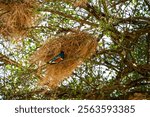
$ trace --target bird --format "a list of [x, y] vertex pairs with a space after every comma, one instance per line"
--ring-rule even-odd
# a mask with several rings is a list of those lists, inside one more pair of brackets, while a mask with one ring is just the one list
[[62, 50], [60, 53], [51, 59], [48, 63], [53, 64], [59, 63], [64, 60], [64, 52]]

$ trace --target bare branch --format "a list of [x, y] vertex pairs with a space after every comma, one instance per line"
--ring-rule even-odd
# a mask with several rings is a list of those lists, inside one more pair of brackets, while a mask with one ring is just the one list
[[22, 66], [17, 62], [9, 58], [5, 55], [4, 56], [1, 52], [0, 54], [0, 61], [5, 63], [6, 65], [9, 64], [14, 65], [18, 67]]
[[82, 19], [78, 19], [72, 16], [73, 15], [66, 14], [62, 12], [50, 9], [42, 9], [43, 12], [50, 12], [54, 14], [57, 14], [63, 17], [67, 18], [71, 20], [73, 20], [82, 24], [87, 24], [91, 26], [97, 27], [100, 25], [87, 21]]

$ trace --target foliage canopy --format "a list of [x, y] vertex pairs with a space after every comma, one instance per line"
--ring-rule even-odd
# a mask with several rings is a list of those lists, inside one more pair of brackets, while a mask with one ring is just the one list
[[[37, 20], [36, 18], [36, 25], [28, 28], [28, 33], [27, 37], [23, 37], [21, 41], [6, 40], [2, 35], [0, 38], [0, 98], [3, 99], [150, 99], [150, 27], [150, 4], [149, 0], [39, 0], [39, 8], [34, 12], [39, 15]], [[42, 46], [43, 42], [47, 40], [51, 37], [54, 37], [60, 35], [64, 35], [72, 29], [76, 29], [90, 33], [99, 40], [96, 54], [89, 60], [87, 60], [73, 72], [71, 76], [56, 88], [52, 90], [47, 87], [39, 86], [38, 81], [39, 77], [37, 73], [37, 67], [30, 65], [29, 60], [30, 56], [40, 47]], [[13, 1], [9, 0], [7, 4]]]

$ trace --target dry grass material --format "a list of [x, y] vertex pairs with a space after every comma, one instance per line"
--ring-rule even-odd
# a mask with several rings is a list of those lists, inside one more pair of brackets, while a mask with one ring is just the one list
[[9, 37], [14, 37], [16, 38], [21, 37], [27, 34], [27, 29], [32, 26], [35, 19], [35, 9], [37, 9], [37, 4], [36, 0], [1, 0], [0, 3], [0, 32], [3, 36], [8, 38]]
[[86, 6], [86, 5], [88, 2], [88, 0], [79, 0], [75, 2], [74, 5], [76, 7], [82, 7]]
[[[84, 32], [76, 31], [74, 32], [70, 32], [67, 34], [63, 36], [58, 36], [60, 37], [50, 39], [41, 47], [31, 56], [30, 60], [32, 64], [34, 63], [35, 65], [35, 62], [38, 66], [39, 67], [38, 74], [42, 75], [43, 78], [41, 79], [40, 84], [45, 85], [47, 85], [52, 88], [58, 86], [61, 81], [70, 76], [75, 69], [77, 67], [86, 59], [88, 58], [95, 53], [97, 45], [97, 42], [95, 38], [89, 34]], [[47, 62], [53, 58], [53, 57], [57, 55], [62, 51], [63, 51], [65, 56], [64, 55], [64, 60], [59, 63], [55, 64], [47, 64]]]
[[88, 2], [88, 0], [59, 0], [61, 1], [68, 2], [72, 4], [76, 7], [85, 7]]
[[134, 94], [129, 96], [129, 100], [145, 100], [150, 98], [150, 96], [147, 95], [149, 94], [144, 93], [146, 94], [138, 93], [134, 93]]

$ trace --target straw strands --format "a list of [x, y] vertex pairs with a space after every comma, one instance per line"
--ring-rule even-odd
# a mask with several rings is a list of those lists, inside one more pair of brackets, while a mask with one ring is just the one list
[[76, 7], [82, 7], [86, 6], [86, 5], [88, 2], [88, 0], [58, 0], [61, 1], [68, 2], [72, 4]]
[[[50, 39], [33, 54], [30, 59], [31, 63], [34, 64], [38, 65], [38, 74], [43, 78], [41, 79], [40, 80], [40, 84], [44, 85], [48, 85], [51, 88], [58, 86], [61, 81], [70, 76], [75, 69], [77, 67], [82, 64], [83, 61], [88, 58], [95, 53], [97, 45], [97, 43], [96, 38], [87, 33], [79, 31], [75, 31], [73, 32], [69, 32], [68, 34]], [[49, 61], [54, 57], [60, 53], [62, 50], [64, 53], [64, 60], [58, 63], [54, 64], [46, 63]]]
[[27, 33], [27, 29], [32, 26], [35, 19], [35, 11], [37, 8], [37, 4], [36, 0], [0, 0], [0, 34], [1, 34], [5, 37], [21, 37]]

